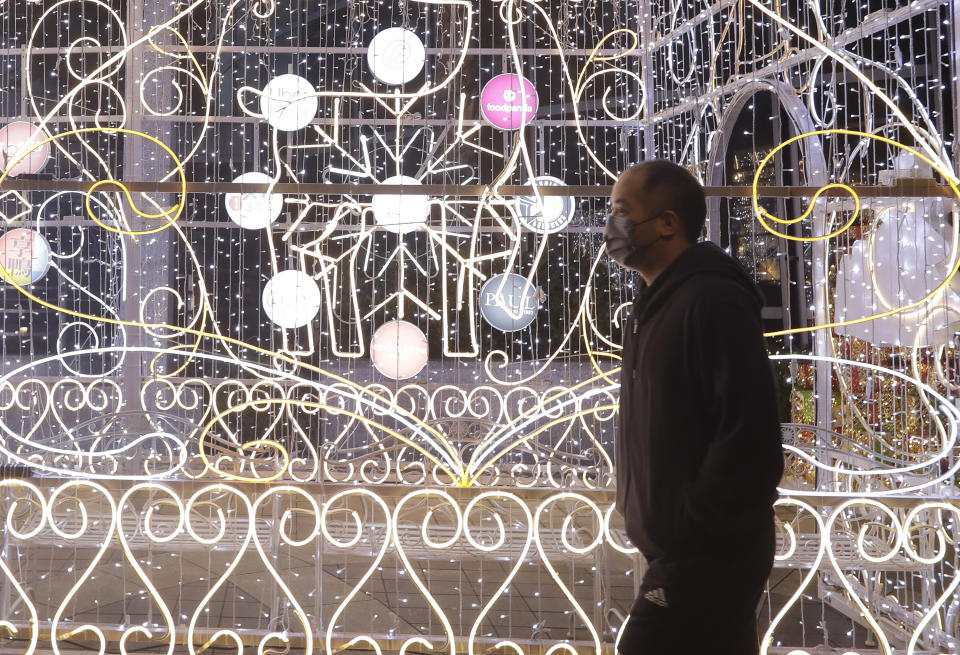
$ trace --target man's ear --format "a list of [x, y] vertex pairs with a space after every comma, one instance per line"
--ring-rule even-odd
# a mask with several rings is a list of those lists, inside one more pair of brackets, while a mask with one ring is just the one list
[[661, 236], [670, 237], [682, 233], [683, 228], [681, 220], [677, 213], [672, 210], [666, 210], [662, 213], [661, 230]]

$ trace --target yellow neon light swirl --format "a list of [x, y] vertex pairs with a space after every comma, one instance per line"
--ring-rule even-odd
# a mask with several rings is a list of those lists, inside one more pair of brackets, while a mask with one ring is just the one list
[[[61, 132], [35, 144], [15, 157], [0, 176], [0, 187], [19, 162], [29, 156], [34, 150], [68, 136], [98, 132], [127, 134], [141, 137], [161, 147], [174, 160], [179, 176], [181, 201], [170, 209], [153, 215], [142, 211], [136, 205], [128, 188], [119, 180], [97, 180], [85, 194], [85, 209], [90, 219], [103, 228], [114, 233], [132, 236], [152, 234], [164, 230], [180, 217], [185, 206], [187, 181], [182, 165], [174, 152], [165, 143], [145, 133], [124, 128], [96, 128], [82, 128]], [[92, 193], [97, 190], [108, 192], [103, 186], [118, 187], [135, 213], [146, 219], [157, 219], [169, 217], [165, 223], [155, 228], [144, 230], [126, 230], [114, 227], [103, 222], [98, 218], [91, 205]]]
[[[764, 168], [780, 150], [802, 139], [824, 135], [844, 135], [876, 140], [903, 149], [921, 159], [944, 177], [956, 197], [960, 201], [960, 189], [952, 176], [937, 162], [918, 151], [898, 141], [879, 135], [837, 128], [813, 131], [792, 137], [777, 146], [761, 161], [752, 182], [752, 202], [755, 215], [765, 229], [775, 235], [789, 240], [806, 242], [830, 239], [844, 232], [860, 214], [860, 199], [854, 188], [847, 185], [836, 183], [824, 186], [815, 193], [809, 207], [800, 217], [792, 219], [782, 219], [771, 214], [759, 205], [759, 182]], [[809, 217], [813, 210], [816, 199], [829, 188], [841, 188], [850, 193], [856, 204], [853, 216], [843, 227], [827, 235], [811, 237], [797, 237], [780, 232], [770, 226], [767, 220], [782, 224], [792, 224]], [[954, 265], [941, 283], [931, 292], [917, 301], [879, 313], [864, 317], [810, 326], [768, 332], [763, 335], [769, 337], [810, 332], [822, 329], [829, 329], [863, 323], [883, 318], [921, 306], [945, 289], [960, 269], [960, 257], [954, 257]]]

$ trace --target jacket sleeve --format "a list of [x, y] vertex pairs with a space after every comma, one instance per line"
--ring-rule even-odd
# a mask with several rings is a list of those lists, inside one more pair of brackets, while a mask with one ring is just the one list
[[783, 469], [783, 461], [775, 384], [762, 333], [762, 325], [756, 300], [742, 286], [716, 283], [716, 293], [709, 294], [691, 314], [691, 358], [692, 376], [702, 397], [702, 436], [706, 442], [705, 454], [680, 498], [679, 531], [695, 543], [724, 533], [731, 534], [769, 515]]

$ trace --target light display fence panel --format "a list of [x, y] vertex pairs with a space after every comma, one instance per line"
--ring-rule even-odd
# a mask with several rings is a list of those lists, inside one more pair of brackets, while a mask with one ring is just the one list
[[[667, 158], [690, 169], [708, 189], [709, 211], [705, 235], [743, 263], [765, 296], [764, 325], [777, 374], [786, 466], [778, 509], [778, 556], [758, 617], [763, 652], [960, 653], [958, 370], [960, 231], [956, 166], [958, 11], [952, 2], [650, 2], [547, 0], [300, 1], [12, 0], [0, 5], [0, 259], [3, 340], [0, 349], [0, 645], [4, 652], [289, 652], [612, 653], [644, 567], [612, 508], [621, 329], [640, 280], [605, 257], [602, 236], [610, 187], [622, 169], [648, 158]], [[677, 644], [714, 645], [693, 627]], [[704, 552], [727, 545], [704, 533]]]

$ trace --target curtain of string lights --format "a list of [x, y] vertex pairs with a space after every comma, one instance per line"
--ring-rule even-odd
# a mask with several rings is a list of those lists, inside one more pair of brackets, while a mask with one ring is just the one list
[[[778, 504], [778, 556], [758, 617], [763, 652], [960, 653], [958, 370], [960, 230], [956, 168], [958, 5], [937, 0], [644, 2], [617, 0], [173, 0], [8, 0], [0, 5], [0, 519], [0, 649], [3, 653], [288, 652], [611, 653], [644, 567], [611, 506], [621, 324], [639, 280], [604, 257], [602, 234], [609, 187], [625, 166], [658, 156], [687, 166], [707, 186], [710, 210], [704, 235], [738, 258], [765, 294], [764, 324], [779, 383], [786, 468]], [[677, 642], [709, 649], [710, 637], [692, 631]], [[716, 537], [703, 533], [700, 548], [717, 548]]]

